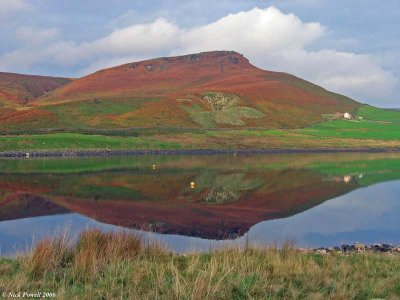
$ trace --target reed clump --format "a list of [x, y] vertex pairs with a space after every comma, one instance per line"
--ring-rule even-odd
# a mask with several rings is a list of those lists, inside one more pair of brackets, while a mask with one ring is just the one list
[[96, 230], [88, 230], [81, 234], [77, 241], [72, 242], [64, 236], [57, 238], [43, 240], [29, 253], [15, 259], [0, 259], [0, 292], [19, 291], [54, 291], [59, 299], [304, 299], [368, 299], [375, 298], [396, 299], [400, 298], [400, 256], [381, 255], [369, 253], [344, 255], [340, 254], [301, 253], [289, 244], [282, 248], [246, 246], [212, 250], [206, 253], [175, 254], [156, 243], [145, 242], [140, 236], [127, 233], [106, 233]]

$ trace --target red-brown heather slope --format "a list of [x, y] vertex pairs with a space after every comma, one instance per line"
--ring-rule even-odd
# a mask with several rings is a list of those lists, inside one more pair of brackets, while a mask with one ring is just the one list
[[4, 105], [26, 104], [40, 97], [45, 95], [49, 92], [71, 81], [71, 79], [58, 77], [54, 77], [30, 75], [25, 75], [21, 74], [0, 72], [0, 102]]
[[360, 104], [349, 98], [328, 91], [318, 86], [289, 74], [262, 70], [250, 64], [248, 60], [240, 54], [230, 51], [215, 51], [175, 57], [161, 58], [127, 64], [99, 71], [76, 80], [69, 79], [0, 73], [0, 130], [16, 130], [96, 128], [106, 129], [144, 127], [227, 128], [235, 127], [282, 128], [298, 128], [324, 121], [323, 115], [356, 111]]
[[[300, 127], [321, 121], [324, 114], [356, 110], [359, 104], [349, 98], [336, 94], [289, 74], [262, 70], [250, 64], [246, 58], [236, 52], [228, 51], [215, 51], [176, 57], [162, 58], [127, 64], [99, 71], [60, 87], [38, 101], [38, 105], [43, 105], [90, 100], [94, 101], [118, 99], [143, 100], [135, 109], [114, 113], [111, 109], [109, 114], [103, 116], [109, 127], [148, 127], [155, 126], [210, 127], [229, 127], [236, 126], [276, 128], [283, 127]], [[98, 120], [86, 123], [85, 127], [98, 124]], [[69, 111], [73, 111], [73, 104], [69, 104]]]

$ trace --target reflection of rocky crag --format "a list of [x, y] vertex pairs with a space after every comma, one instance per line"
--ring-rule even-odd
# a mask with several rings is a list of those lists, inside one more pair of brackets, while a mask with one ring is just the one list
[[[113, 171], [86, 174], [30, 175], [0, 175], [0, 190], [4, 193], [15, 195], [23, 193], [33, 195], [26, 199], [31, 207], [37, 207], [37, 212], [17, 204], [14, 210], [4, 199], [0, 202], [1, 220], [30, 216], [58, 213], [69, 211], [84, 215], [102, 222], [132, 228], [217, 239], [241, 235], [248, 231], [250, 227], [264, 220], [286, 217], [310, 208], [326, 200], [357, 188], [356, 180], [348, 183], [325, 180], [319, 173], [302, 170], [274, 170], [251, 172], [222, 172], [202, 170], [183, 170], [178, 172], [173, 169], [166, 169], [155, 173], [149, 170]], [[190, 182], [195, 182], [195, 188], [191, 187]]]
[[219, 175], [214, 172], [205, 172], [193, 181], [198, 190], [208, 191], [208, 194], [201, 198], [205, 203], [214, 204], [220, 204], [234, 202], [240, 199], [245, 192], [253, 190], [261, 186], [263, 182], [262, 179], [247, 179], [244, 173], [223, 174], [219, 174]]
[[223, 187], [219, 187], [212, 189], [208, 194], [208, 195], [203, 198], [203, 201], [207, 203], [214, 204], [218, 203], [219, 204], [225, 203], [234, 202], [240, 199], [240, 194], [237, 193], [237, 192], [222, 188]]

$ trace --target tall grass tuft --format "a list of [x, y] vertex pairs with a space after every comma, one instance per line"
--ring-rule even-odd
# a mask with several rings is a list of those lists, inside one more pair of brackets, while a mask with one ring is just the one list
[[139, 255], [156, 256], [167, 253], [166, 249], [156, 243], [145, 243], [140, 235], [124, 232], [115, 233], [105, 232], [95, 229], [90, 229], [81, 233], [76, 242], [71, 242], [65, 232], [61, 237], [44, 239], [38, 243], [25, 260], [25, 266], [32, 277], [41, 277], [58, 269], [67, 268], [71, 268], [77, 278], [84, 279], [92, 278], [102, 273], [107, 266], [115, 262], [129, 262]]
[[29, 275], [33, 277], [42, 276], [46, 274], [47, 272], [51, 272], [64, 267], [68, 265], [73, 259], [73, 252], [70, 240], [68, 238], [66, 231], [60, 237], [56, 238], [48, 238], [40, 241], [31, 251], [26, 260], [24, 260], [25, 264], [25, 268], [27, 269]]
[[106, 233], [96, 230], [86, 230], [73, 243], [65, 235], [57, 238], [43, 240], [26, 256], [13, 259], [0, 259], [0, 292], [21, 290], [36, 291], [45, 290], [55, 292], [60, 299], [370, 299], [375, 298], [400, 299], [400, 255], [356, 254], [334, 254], [302, 253], [294, 248], [291, 241], [282, 247], [257, 247], [248, 243], [242, 246], [214, 249], [206, 253], [175, 254], [154, 242], [145, 242], [141, 236], [126, 233]]

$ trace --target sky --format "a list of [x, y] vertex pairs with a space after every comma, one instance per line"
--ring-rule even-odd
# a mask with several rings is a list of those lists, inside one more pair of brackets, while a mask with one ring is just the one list
[[191, 1], [165, 0], [84, 0], [0, 0], [0, 71], [57, 76], [81, 77], [100, 69], [135, 61], [163, 56], [171, 56], [215, 50], [232, 50], [243, 54], [256, 66], [267, 70], [287, 72], [318, 84], [332, 91], [347, 95], [361, 102], [383, 107], [400, 107], [400, 1], [396, 0], [198, 0]]

